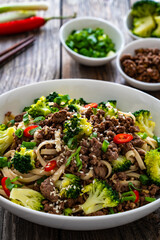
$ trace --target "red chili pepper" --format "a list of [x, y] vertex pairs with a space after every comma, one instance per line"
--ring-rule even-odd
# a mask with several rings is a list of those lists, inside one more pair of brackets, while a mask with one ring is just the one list
[[45, 171], [49, 172], [49, 171], [53, 170], [56, 166], [57, 165], [55, 160], [51, 160], [53, 161], [48, 162], [46, 166], [45, 167]]
[[32, 138], [33, 136], [28, 132], [31, 130], [38, 127], [38, 125], [33, 125], [28, 127], [24, 130], [23, 134], [25, 137]]
[[96, 103], [91, 103], [84, 106], [86, 108], [97, 108], [98, 104]]
[[10, 194], [10, 191], [6, 186], [5, 180], [6, 181], [8, 177], [3, 177], [1, 181], [1, 184], [3, 189], [9, 198]]
[[45, 18], [37, 16], [31, 17], [26, 19], [18, 20], [2, 23], [0, 23], [0, 35], [7, 35], [20, 33], [29, 31], [40, 28], [42, 26], [48, 21], [52, 19], [65, 19], [72, 18], [76, 17], [76, 14], [72, 15], [74, 16], [64, 16]]
[[135, 193], [136, 198], [134, 202], [137, 203], [139, 199], [139, 191], [135, 190], [132, 191]]
[[133, 138], [133, 136], [129, 134], [118, 134], [116, 135], [115, 135], [113, 139], [114, 143], [120, 144], [130, 142]]

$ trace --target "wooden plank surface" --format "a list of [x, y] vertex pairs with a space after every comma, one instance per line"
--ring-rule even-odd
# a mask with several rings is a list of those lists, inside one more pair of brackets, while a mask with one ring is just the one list
[[[125, 84], [125, 80], [118, 74], [115, 61], [102, 67], [88, 67], [80, 65], [71, 59], [60, 45], [58, 33], [61, 23], [58, 19], [50, 22], [40, 30], [35, 32], [37, 39], [35, 43], [31, 48], [8, 63], [0, 69], [0, 94], [14, 88], [30, 83], [44, 80], [60, 78], [85, 78], [96, 79], [124, 84]], [[149, 240], [160, 240], [160, 209], [157, 211], [140, 220], [130, 224], [112, 229], [86, 232], [52, 229], [28, 222], [11, 214], [2, 208], [0, 208], [0, 239], [5, 240], [42, 240], [46, 239], [63, 240], [73, 239], [80, 240]], [[49, 0], [50, 4], [50, 10], [45, 13], [46, 16], [57, 15], [61, 13], [64, 15], [69, 15], [76, 11], [79, 16], [92, 16], [101, 17], [112, 22], [123, 31], [125, 38], [127, 44], [131, 39], [124, 30], [123, 19], [131, 3], [129, 0], [78, 0]], [[12, 37], [0, 38], [0, 51], [19, 41], [28, 34], [22, 34]], [[160, 98], [160, 92], [149, 92], [158, 98]], [[0, 0], [0, 4], [4, 2], [4, 0]], [[11, 2], [11, 0], [5, 0], [5, 2]]]

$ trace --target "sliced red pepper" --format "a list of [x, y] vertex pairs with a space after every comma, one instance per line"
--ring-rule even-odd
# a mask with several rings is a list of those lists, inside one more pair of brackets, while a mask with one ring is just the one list
[[6, 183], [5, 183], [8, 177], [3, 177], [1, 181], [1, 184], [3, 189], [9, 198], [10, 194], [10, 190], [6, 187]]
[[91, 103], [84, 106], [86, 108], [97, 108], [98, 106], [98, 104], [96, 103]]
[[130, 142], [133, 138], [133, 136], [129, 134], [118, 134], [116, 135], [115, 135], [113, 139], [114, 143], [120, 144]]
[[33, 125], [28, 127], [24, 130], [23, 134], [25, 137], [32, 138], [33, 136], [28, 132], [31, 130], [38, 127], [38, 125]]
[[134, 202], [137, 203], [139, 199], [139, 191], [135, 190], [132, 191], [135, 193], [136, 198]]
[[50, 171], [54, 169], [57, 165], [55, 160], [51, 160], [53, 161], [48, 162], [45, 167], [45, 171], [49, 172]]

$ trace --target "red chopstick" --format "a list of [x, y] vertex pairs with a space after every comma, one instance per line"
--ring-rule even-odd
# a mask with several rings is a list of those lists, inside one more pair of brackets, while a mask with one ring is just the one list
[[35, 37], [32, 35], [24, 39], [18, 43], [14, 45], [0, 53], [0, 64], [2, 64], [6, 62], [8, 60], [14, 57], [18, 54], [20, 53], [28, 47], [35, 41]]

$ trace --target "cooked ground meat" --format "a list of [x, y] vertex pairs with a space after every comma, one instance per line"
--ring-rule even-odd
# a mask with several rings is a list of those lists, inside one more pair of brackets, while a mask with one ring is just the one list
[[57, 202], [59, 198], [57, 191], [54, 184], [54, 182], [50, 177], [46, 179], [41, 183], [40, 190], [41, 192], [44, 197], [52, 202]]

